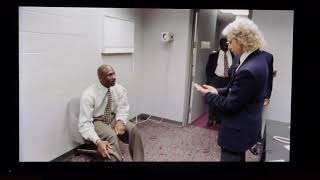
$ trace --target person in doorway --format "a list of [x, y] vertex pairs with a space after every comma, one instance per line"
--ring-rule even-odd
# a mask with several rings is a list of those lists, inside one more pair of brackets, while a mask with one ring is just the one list
[[255, 23], [247, 18], [238, 18], [227, 26], [223, 31], [223, 34], [227, 36], [229, 48], [235, 55], [240, 57], [240, 63], [235, 68], [230, 82], [227, 87], [218, 89], [212, 86], [206, 85], [201, 86], [194, 83], [195, 88], [203, 95], [208, 103], [218, 109], [218, 115], [221, 120], [218, 139], [218, 144], [221, 148], [221, 161], [245, 161], [245, 152], [257, 143], [261, 132], [262, 116], [262, 112], [268, 76], [268, 67], [266, 62], [264, 53], [260, 51], [264, 45], [264, 39], [262, 34]]
[[[230, 80], [229, 68], [233, 64], [233, 55], [228, 49], [227, 39], [225, 38], [221, 38], [220, 41], [220, 50], [217, 52], [211, 53], [209, 56], [207, 64], [206, 69], [207, 84], [214, 87], [221, 88], [227, 86]], [[211, 126], [215, 123], [220, 123], [220, 120], [215, 117], [215, 108], [212, 106], [208, 105], [208, 118], [207, 127]]]
[[127, 90], [122, 86], [116, 83], [116, 77], [114, 69], [109, 65], [101, 65], [97, 71], [99, 81], [85, 89], [81, 96], [80, 105], [79, 126], [78, 124], [79, 131], [85, 140], [91, 141], [96, 144], [98, 150], [103, 157], [109, 159], [113, 159], [122, 161], [123, 159], [119, 146], [118, 139], [122, 140], [124, 142], [129, 144], [129, 152], [133, 161], [144, 161], [144, 150], [142, 140], [137, 128], [134, 124], [128, 121], [129, 111], [129, 106], [127, 96]]

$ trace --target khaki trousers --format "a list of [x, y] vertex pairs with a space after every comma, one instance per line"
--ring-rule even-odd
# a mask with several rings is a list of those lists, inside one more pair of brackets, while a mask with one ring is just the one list
[[114, 147], [115, 153], [117, 153], [117, 156], [122, 157], [122, 154], [120, 150], [118, 141], [119, 139], [123, 142], [127, 144], [129, 144], [129, 150], [130, 156], [133, 161], [144, 161], [144, 150], [142, 140], [137, 128], [134, 124], [128, 121], [127, 122], [125, 126], [125, 133], [122, 135], [116, 135], [115, 129], [115, 126], [116, 122], [114, 118], [111, 123], [109, 125], [99, 119], [95, 119], [93, 123], [94, 124], [94, 128], [97, 134], [102, 140], [107, 141]]

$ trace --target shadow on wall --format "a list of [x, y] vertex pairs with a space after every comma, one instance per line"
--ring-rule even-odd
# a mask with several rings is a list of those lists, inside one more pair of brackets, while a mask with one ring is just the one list
[[67, 105], [67, 107], [65, 115], [65, 123], [66, 123], [65, 127], [67, 128], [66, 130], [68, 131], [69, 137], [74, 144], [77, 145], [84, 144], [85, 142], [78, 130], [78, 126], [80, 109], [80, 98], [78, 97], [73, 97], [75, 98], [71, 98]]

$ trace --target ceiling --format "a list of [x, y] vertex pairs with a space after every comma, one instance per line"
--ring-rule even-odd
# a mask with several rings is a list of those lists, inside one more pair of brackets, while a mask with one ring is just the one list
[[222, 12], [218, 10], [218, 14], [217, 19], [219, 21], [226, 22], [230, 22], [234, 20], [235, 19], [235, 15], [234, 15], [231, 13], [222, 13]]
[[[233, 19], [234, 21], [236, 17], [237, 16], [231, 13], [224, 13], [219, 10], [218, 9], [218, 13], [217, 20], [220, 22], [225, 23], [229, 23], [233, 21]], [[248, 16], [243, 16], [246, 17]]]

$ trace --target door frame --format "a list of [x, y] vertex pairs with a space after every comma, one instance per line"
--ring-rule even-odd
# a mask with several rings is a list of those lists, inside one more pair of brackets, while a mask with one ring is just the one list
[[197, 34], [199, 13], [199, 9], [192, 9], [191, 12], [191, 27], [192, 25], [191, 32], [191, 41], [189, 59], [188, 65], [186, 89], [187, 89], [186, 95], [186, 99], [184, 107], [184, 119], [182, 125], [183, 127], [190, 123], [191, 119], [191, 112], [192, 100], [193, 100], [192, 96], [193, 92], [192, 83], [194, 79], [195, 71], [195, 63], [197, 52], [197, 39], [198, 41]]

